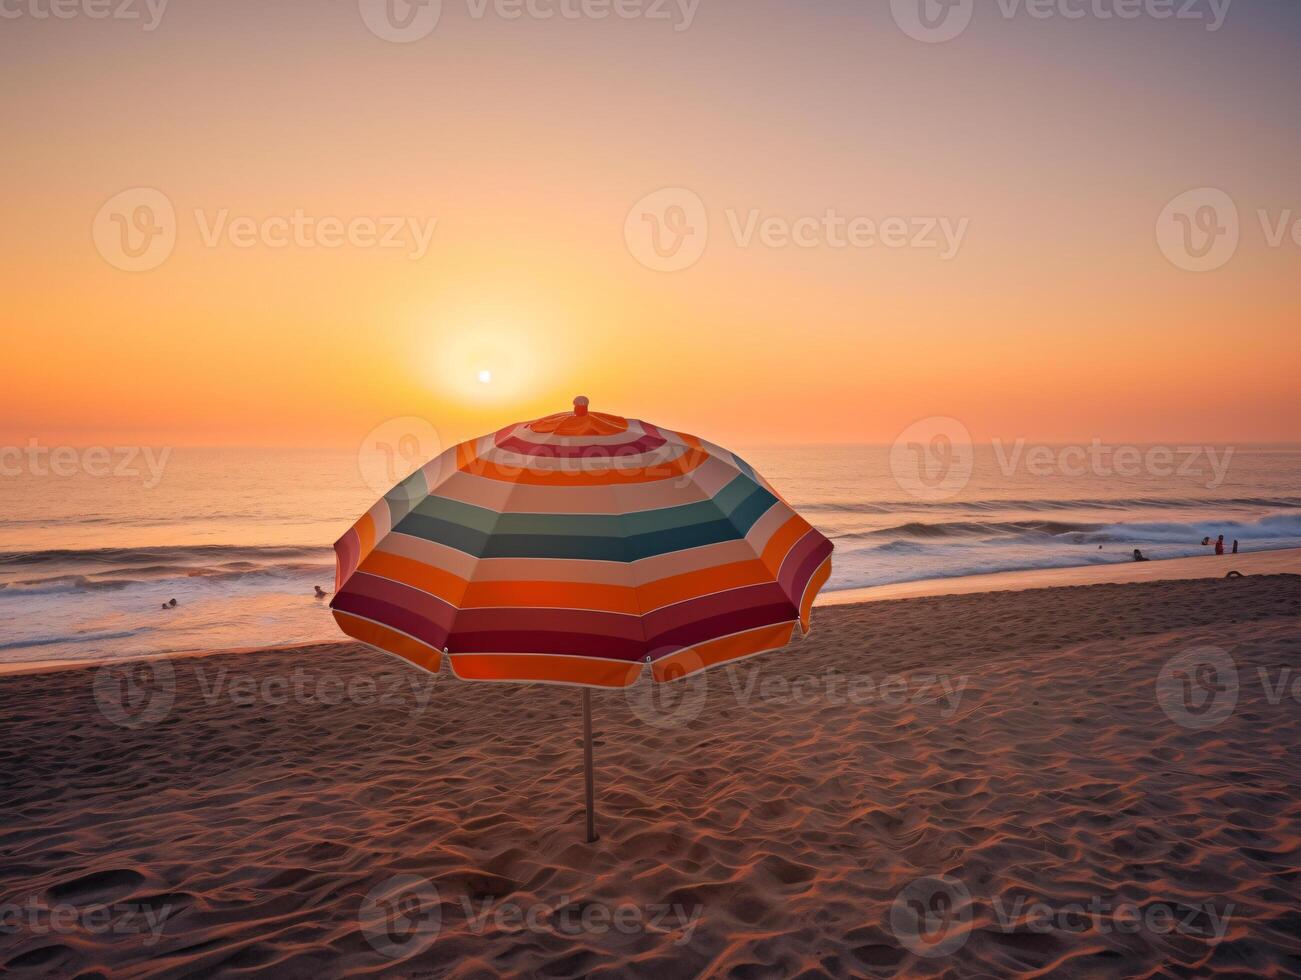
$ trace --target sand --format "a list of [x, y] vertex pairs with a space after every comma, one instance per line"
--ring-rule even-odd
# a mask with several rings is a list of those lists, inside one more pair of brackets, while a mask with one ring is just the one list
[[810, 637], [654, 702], [605, 691], [595, 696], [600, 842], [582, 844], [578, 693], [567, 688], [478, 685], [423, 674], [351, 644], [184, 659], [137, 668], [133, 687], [89, 668], [0, 678], [0, 913], [0, 965], [14, 976], [342, 975], [599, 977], [1301, 975], [1301, 576], [1253, 575], [1245, 578], [1133, 583], [881, 601], [819, 608]]

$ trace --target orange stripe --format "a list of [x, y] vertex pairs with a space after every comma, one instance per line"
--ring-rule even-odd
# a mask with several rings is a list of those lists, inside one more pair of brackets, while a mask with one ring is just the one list
[[802, 630], [806, 634], [810, 627], [811, 607], [817, 594], [829, 578], [832, 568], [832, 559], [830, 554], [819, 567], [807, 585], [802, 599], [800, 615]]
[[363, 561], [358, 570], [410, 585], [460, 608], [534, 607], [593, 610], [638, 615], [678, 602], [730, 589], [775, 581], [774, 577], [759, 559], [729, 563], [671, 576], [634, 587], [599, 583], [515, 580], [467, 582], [451, 572], [408, 557], [376, 550]]
[[631, 588], [617, 585], [542, 581], [487, 581], [470, 584], [461, 603], [461, 608], [510, 607], [536, 607], [597, 610], [636, 615], [641, 614], [636, 592]]
[[566, 655], [474, 654], [462, 653], [451, 655], [452, 667], [457, 677], [462, 679], [523, 682], [538, 681], [613, 688], [622, 688], [634, 683], [640, 674], [641, 664]]
[[476, 457], [473, 440], [461, 443], [456, 446], [457, 457], [456, 462], [457, 468], [463, 470], [469, 467]]
[[763, 550], [762, 559], [774, 579], [778, 575], [782, 562], [796, 542], [810, 530], [810, 525], [802, 518], [795, 514], [773, 534]]
[[640, 585], [637, 590], [645, 612], [673, 603], [729, 589], [773, 581], [774, 577], [767, 570], [761, 561], [755, 559], [706, 568], [673, 576]]
[[357, 570], [371, 573], [415, 587], [454, 605], [458, 604], [466, 588], [466, 582], [452, 573], [412, 558], [379, 550], [371, 552], [361, 564]]
[[354, 527], [358, 535], [360, 547], [359, 560], [364, 560], [367, 555], [374, 549], [376, 541], [376, 529], [373, 518], [370, 513], [365, 513]]
[[338, 610], [332, 610], [336, 622], [344, 633], [370, 645], [394, 654], [432, 673], [438, 673], [441, 663], [441, 652], [407, 636], [381, 625]]
[[694, 647], [682, 650], [654, 662], [652, 669], [654, 679], [661, 683], [680, 679], [717, 664], [766, 651], [781, 648], [789, 643], [794, 627], [793, 622], [758, 628], [734, 635], [705, 642]]

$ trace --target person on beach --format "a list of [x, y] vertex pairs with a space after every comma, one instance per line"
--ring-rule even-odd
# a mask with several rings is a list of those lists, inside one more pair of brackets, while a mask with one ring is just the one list
[[1133, 560], [1136, 562], [1144, 562], [1151, 560], [1143, 555], [1140, 549], [1136, 548], [1133, 551]]
[[1221, 556], [1225, 554], [1224, 535], [1220, 534], [1217, 539], [1215, 546], [1215, 554]]
[[1236, 539], [1234, 539], [1232, 547], [1232, 554], [1239, 554], [1239, 541]]

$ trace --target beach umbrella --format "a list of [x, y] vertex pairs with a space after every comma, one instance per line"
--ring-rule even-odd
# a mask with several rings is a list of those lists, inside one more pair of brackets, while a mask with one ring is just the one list
[[571, 685], [582, 688], [587, 840], [596, 840], [590, 694], [593, 688], [624, 688], [637, 682], [647, 664], [654, 683], [677, 680], [707, 668], [787, 645], [797, 624], [807, 633], [813, 598], [830, 575], [832, 547], [741, 457], [691, 435], [588, 409], [588, 399], [579, 396], [569, 411], [510, 426], [447, 450], [391, 489], [336, 543], [337, 571], [332, 613], [345, 634], [437, 674], [446, 655], [455, 676], [467, 680]]

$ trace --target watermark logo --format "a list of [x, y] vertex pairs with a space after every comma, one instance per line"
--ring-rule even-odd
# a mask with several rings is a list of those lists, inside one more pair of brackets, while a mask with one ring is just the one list
[[105, 202], [94, 219], [92, 230], [96, 249], [104, 260], [120, 270], [130, 272], [146, 272], [161, 266], [171, 255], [176, 244], [177, 224], [175, 209], [167, 196], [155, 188], [139, 187], [122, 191]]
[[[872, 216], [844, 214], [831, 207], [819, 214], [789, 215], [766, 213], [761, 207], [723, 209], [724, 226], [735, 248], [788, 249], [933, 250], [941, 261], [954, 260], [964, 243], [971, 220], [944, 216]], [[662, 272], [675, 272], [691, 267], [702, 257], [710, 236], [711, 220], [704, 201], [695, 192], [681, 186], [658, 190], [637, 201], [625, 216], [624, 239], [632, 256], [646, 268]]]
[[421, 40], [431, 34], [439, 22], [442, 11], [442, 0], [359, 0], [359, 10], [364, 23], [377, 38], [392, 43], [409, 43]]
[[624, 696], [633, 713], [642, 721], [650, 726], [666, 730], [685, 727], [699, 718], [704, 709], [708, 688], [707, 672], [703, 670], [703, 662], [693, 649], [681, 650], [671, 649], [653, 652], [647, 659], [656, 665], [651, 668], [652, 676], [640, 678], [638, 682], [623, 689]]
[[[1160, 936], [1178, 934], [1199, 939], [1213, 946], [1224, 940], [1237, 906], [1232, 904], [1145, 901], [1141, 904], [1114, 896], [1095, 895], [1087, 900], [1054, 905], [1023, 895], [996, 894], [988, 900], [994, 917], [981, 928], [1009, 934], [1050, 934], [1097, 935], [1149, 933]], [[972, 895], [963, 883], [947, 875], [919, 878], [905, 887], [896, 898], [889, 915], [891, 929], [905, 947], [921, 957], [932, 958], [953, 954], [964, 946], [972, 929]]]
[[362, 933], [373, 948], [384, 956], [394, 959], [403, 959], [421, 953], [435, 942], [441, 928], [441, 908], [438, 891], [431, 881], [414, 874], [404, 874], [390, 877], [378, 883], [364, 897], [358, 910], [358, 920]]
[[892, 905], [889, 916], [890, 927], [897, 939], [914, 954], [928, 958], [940, 957], [956, 951], [964, 945], [971, 931], [972, 910], [970, 892], [962, 882], [949, 876], [929, 876], [914, 880], [901, 891]]
[[892, 445], [890, 453], [890, 467], [896, 483], [906, 492], [919, 499], [933, 501], [951, 500], [965, 488], [971, 477], [974, 465], [974, 449], [969, 430], [959, 420], [949, 417], [930, 417], [914, 423], [901, 432]]
[[175, 699], [176, 681], [174, 667], [167, 659], [105, 664], [96, 671], [93, 682], [93, 693], [101, 714], [110, 722], [123, 728], [138, 729], [157, 723], [169, 715]]
[[633, 205], [625, 220], [624, 232], [626, 245], [634, 258], [646, 268], [663, 272], [681, 271], [691, 267], [703, 256], [709, 238], [709, 220], [704, 202], [694, 191], [680, 187], [668, 187], [648, 194]]
[[[224, 247], [245, 251], [261, 248], [272, 251], [356, 249], [403, 253], [409, 261], [420, 261], [429, 254], [438, 222], [438, 218], [395, 215], [317, 215], [300, 208], [267, 217], [233, 213], [228, 207], [214, 210], [195, 209], [192, 213], [200, 246], [213, 250]], [[174, 252], [178, 234], [178, 216], [170, 199], [155, 188], [137, 188], [117, 194], [99, 210], [92, 227], [94, 241], [101, 256], [114, 267], [128, 272], [146, 272], [160, 267]]]
[[[437, 431], [431, 423], [420, 417], [408, 416], [387, 420], [370, 431], [359, 445], [357, 459], [359, 472], [365, 485], [378, 495], [387, 495], [396, 491], [421, 467], [437, 458], [442, 450], [441, 441]], [[427, 479], [425, 484], [432, 484], [435, 480]]]
[[1239, 693], [1239, 677], [1235, 661], [1226, 651], [1208, 646], [1191, 649], [1168, 660], [1161, 669], [1156, 682], [1156, 697], [1161, 708], [1170, 719], [1182, 727], [1194, 730], [1203, 730], [1217, 726], [1232, 714], [1237, 704]]
[[[344, 704], [404, 710], [413, 718], [425, 714], [436, 690], [438, 675], [408, 670], [338, 674], [297, 665], [287, 672], [262, 675], [230, 671], [224, 666], [213, 668], [197, 663], [190, 666], [200, 699], [210, 706], [224, 701], [242, 708], [276, 708], [290, 704], [307, 707], [333, 708]], [[103, 716], [118, 726], [138, 729], [161, 721], [172, 713], [179, 680], [174, 666], [164, 659], [106, 665], [97, 670], [94, 680], [94, 695]]]
[[891, 0], [892, 15], [899, 28], [912, 39], [926, 43], [942, 43], [952, 40], [962, 34], [970, 24], [974, 10], [974, 0]]
[[1192, 272], [1207, 272], [1221, 268], [1233, 258], [1239, 247], [1241, 232], [1239, 212], [1233, 199], [1225, 192], [1216, 188], [1204, 187], [1182, 193], [1169, 202], [1158, 218], [1156, 232], [1158, 246], [1167, 259], [1179, 269]]

